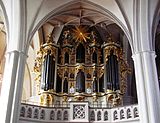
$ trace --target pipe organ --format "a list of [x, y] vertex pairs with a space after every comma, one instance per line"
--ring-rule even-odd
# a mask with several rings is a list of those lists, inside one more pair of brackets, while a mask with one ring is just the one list
[[47, 41], [41, 47], [37, 54], [35, 62], [34, 70], [37, 76], [36, 77], [38, 95], [40, 96], [40, 103], [43, 105], [53, 105], [57, 103], [57, 102], [64, 103], [68, 101], [88, 101], [91, 103], [101, 104], [99, 103], [108, 104], [114, 106], [121, 105], [122, 101], [122, 97], [125, 92], [126, 84], [126, 78], [129, 71], [127, 63], [123, 58], [123, 51], [121, 46], [115, 42], [114, 42], [110, 36], [106, 41], [102, 41], [100, 37], [97, 33], [95, 29], [87, 29], [83, 26], [76, 27], [64, 28], [58, 42], [56, 43], [54, 42], [51, 33], [48, 37]]

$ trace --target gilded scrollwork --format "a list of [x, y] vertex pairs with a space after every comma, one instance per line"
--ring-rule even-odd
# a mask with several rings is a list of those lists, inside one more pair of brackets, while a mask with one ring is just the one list
[[38, 95], [39, 93], [40, 89], [39, 91], [40, 86], [41, 72], [42, 61], [43, 59], [43, 53], [41, 48], [37, 53], [37, 57], [36, 57], [34, 66], [33, 70], [36, 75], [35, 78], [36, 84], [37, 88], [36, 86], [37, 92]]

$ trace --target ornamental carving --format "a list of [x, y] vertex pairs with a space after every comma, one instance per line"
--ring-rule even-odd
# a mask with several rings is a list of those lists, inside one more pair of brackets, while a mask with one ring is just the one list
[[85, 119], [85, 114], [86, 116], [85, 111], [85, 105], [74, 105], [73, 108], [73, 116], [74, 114], [73, 119]]

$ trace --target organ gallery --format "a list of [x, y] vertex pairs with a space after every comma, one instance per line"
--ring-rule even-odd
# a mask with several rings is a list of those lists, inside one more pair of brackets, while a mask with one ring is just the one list
[[79, 122], [92, 123], [159, 123], [160, 119], [160, 92], [159, 94], [160, 83], [160, 0], [75, 0], [16, 0], [14, 3], [13, 0], [0, 0], [0, 81], [0, 96], [1, 116], [0, 114], [1, 123], [61, 123], [65, 122], [72, 123]]
[[91, 27], [83, 25], [79, 26], [73, 26], [65, 26], [63, 29], [58, 42], [54, 42], [52, 33], [48, 34], [47, 40], [41, 46], [37, 53], [37, 57], [35, 61], [34, 71], [36, 75], [37, 95], [39, 95], [39, 103], [42, 105], [56, 105], [57, 103], [66, 104], [70, 101], [87, 101], [91, 104], [95, 105], [100, 103], [104, 105], [117, 106], [122, 104], [122, 98], [125, 93], [127, 85], [126, 82], [127, 74], [129, 74], [130, 69], [127, 64], [126, 59], [124, 59], [125, 52], [123, 52], [122, 46], [113, 40], [112, 34], [108, 34], [105, 41], [102, 40], [98, 32], [95, 27]]

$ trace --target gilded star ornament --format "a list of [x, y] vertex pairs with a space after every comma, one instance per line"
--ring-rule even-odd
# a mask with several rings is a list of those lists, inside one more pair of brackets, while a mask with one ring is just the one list
[[82, 41], [87, 42], [87, 39], [90, 39], [89, 35], [91, 34], [86, 31], [88, 31], [87, 27], [81, 26], [75, 26], [75, 29], [73, 29], [73, 34], [74, 32], [73, 40], [74, 38], [77, 43], [77, 41], [84, 42]]

